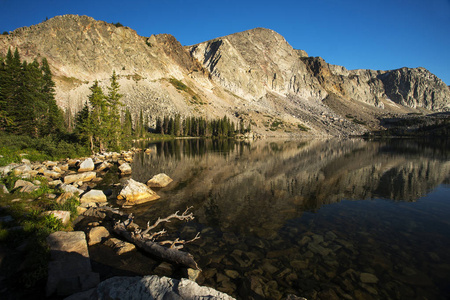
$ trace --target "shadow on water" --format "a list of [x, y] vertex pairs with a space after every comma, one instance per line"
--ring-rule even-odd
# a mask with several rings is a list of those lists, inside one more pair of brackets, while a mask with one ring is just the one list
[[158, 192], [160, 200], [131, 209], [140, 225], [193, 205], [196, 221], [185, 223], [179, 231], [181, 237], [192, 238], [196, 231], [202, 231], [202, 239], [190, 245], [188, 249], [198, 260], [203, 271], [198, 283], [211, 286], [242, 299], [279, 299], [289, 294], [304, 296], [310, 299], [403, 299], [408, 298], [447, 299], [450, 295], [448, 279], [450, 275], [450, 224], [448, 220], [450, 187], [443, 185], [449, 182], [450, 167], [448, 142], [405, 140], [370, 142], [357, 139], [345, 140], [263, 141], [248, 143], [229, 141], [215, 141], [198, 139], [153, 143], [148, 145], [149, 151], [136, 156], [133, 165], [133, 178], [145, 183], [152, 175], [163, 172], [175, 179], [172, 184]]

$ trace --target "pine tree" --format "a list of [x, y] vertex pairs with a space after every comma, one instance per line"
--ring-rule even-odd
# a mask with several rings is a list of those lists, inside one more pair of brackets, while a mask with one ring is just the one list
[[94, 147], [98, 147], [99, 151], [102, 152], [106, 149], [106, 145], [108, 132], [108, 104], [105, 96], [102, 89], [99, 85], [98, 81], [95, 81], [92, 87], [90, 87], [91, 93], [89, 100], [92, 110], [89, 116], [90, 118], [90, 123], [92, 127], [92, 133], [89, 138], [90, 138], [91, 151], [94, 151]]
[[163, 133], [162, 130], [162, 121], [161, 117], [158, 116], [156, 122], [156, 124], [155, 129], [156, 133]]
[[108, 87], [108, 94], [106, 99], [108, 106], [109, 112], [106, 120], [109, 133], [109, 137], [107, 142], [114, 148], [118, 148], [120, 143], [120, 135], [121, 131], [120, 114], [119, 107], [124, 104], [120, 101], [123, 95], [119, 93], [120, 86], [118, 82], [118, 78], [114, 70], [110, 80], [110, 87]]
[[122, 134], [125, 138], [129, 138], [131, 137], [133, 133], [132, 126], [132, 117], [131, 113], [128, 108], [126, 108], [125, 113], [124, 120], [122, 128]]
[[92, 122], [92, 118], [90, 116], [89, 104], [86, 102], [82, 109], [76, 114], [75, 121], [75, 125], [74, 132], [80, 140], [85, 140], [89, 142], [92, 150], [94, 148], [93, 141], [93, 134], [94, 130]]
[[62, 110], [57, 106], [55, 99], [55, 84], [52, 79], [52, 75], [47, 59], [43, 57], [41, 69], [43, 76], [43, 84], [41, 90], [42, 96], [45, 103], [45, 116], [41, 120], [42, 124], [41, 129], [41, 135], [46, 135], [50, 134], [57, 133], [64, 131], [64, 119]]

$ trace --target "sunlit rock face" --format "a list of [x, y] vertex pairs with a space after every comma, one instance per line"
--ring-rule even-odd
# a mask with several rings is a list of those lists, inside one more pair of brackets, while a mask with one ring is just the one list
[[319, 84], [316, 78], [309, 73], [304, 63], [300, 60], [296, 50], [292, 48], [282, 36], [270, 29], [256, 28], [192, 46], [189, 50], [193, 56], [203, 63], [204, 67], [209, 70], [215, 81], [234, 93], [249, 100], [258, 100], [270, 92], [278, 93], [284, 95], [293, 94], [306, 99], [321, 100], [326, 97], [327, 93]]

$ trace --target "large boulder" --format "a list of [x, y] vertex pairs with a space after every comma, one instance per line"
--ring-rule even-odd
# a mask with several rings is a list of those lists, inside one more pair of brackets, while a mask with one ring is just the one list
[[187, 279], [183, 279], [179, 280], [166, 277], [160, 277], [153, 275], [142, 277], [114, 277], [106, 280], [99, 284], [96, 291], [97, 299], [129, 299], [154, 300], [173, 299], [196, 300], [207, 299], [228, 300], [235, 299], [226, 294], [209, 287], [203, 287], [194, 282]]
[[83, 182], [87, 182], [92, 180], [97, 177], [95, 172], [85, 172], [85, 173], [70, 175], [64, 177], [64, 183], [66, 184], [70, 184], [76, 182], [82, 181]]
[[99, 282], [99, 274], [92, 271], [86, 239], [84, 232], [80, 231], [68, 232], [59, 231], [48, 235], [47, 240], [50, 250], [51, 261], [49, 262], [47, 283], [46, 290], [47, 297], [56, 294], [60, 296], [65, 296], [94, 288]]
[[157, 194], [146, 185], [142, 183], [136, 181], [132, 179], [129, 179], [124, 182], [124, 187], [121, 191], [117, 197], [119, 204], [126, 205], [134, 205], [156, 200], [160, 198]]
[[89, 191], [81, 196], [80, 201], [82, 203], [89, 203], [93, 202], [102, 203], [107, 202], [107, 198], [103, 191], [93, 189]]
[[93, 171], [95, 167], [95, 165], [92, 159], [93, 158], [87, 158], [87, 159], [83, 161], [80, 165], [78, 169], [78, 172], [84, 172]]
[[169, 176], [163, 173], [161, 173], [152, 177], [147, 183], [148, 186], [152, 188], [161, 188], [165, 187], [173, 181]]

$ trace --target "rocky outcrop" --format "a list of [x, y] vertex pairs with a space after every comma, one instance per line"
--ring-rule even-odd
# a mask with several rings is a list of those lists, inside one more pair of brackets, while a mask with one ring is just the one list
[[450, 111], [450, 91], [447, 87], [444, 82], [424, 68], [402, 68], [396, 70], [390, 71], [378, 77], [384, 84], [386, 95], [393, 101], [401, 105], [417, 108], [420, 107], [435, 111]]
[[358, 70], [348, 70], [343, 67], [329, 64], [319, 57], [304, 57], [300, 59], [305, 62], [309, 69], [319, 81], [323, 88], [328, 92], [348, 100], [352, 99], [385, 109], [385, 104], [392, 101], [403, 106], [413, 108], [422, 108], [435, 111], [445, 111], [450, 109], [450, 91], [446, 87], [445, 83], [427, 70], [423, 68], [404, 68], [388, 71]]

